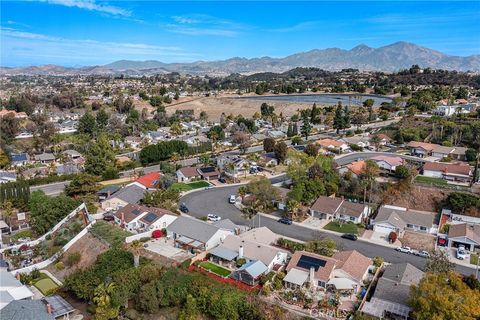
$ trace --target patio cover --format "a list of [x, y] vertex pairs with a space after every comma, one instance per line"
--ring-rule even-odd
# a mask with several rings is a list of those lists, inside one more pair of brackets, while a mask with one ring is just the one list
[[203, 243], [199, 241], [194, 241], [194, 242], [189, 244], [190, 246], [195, 248], [199, 248], [203, 246]]
[[387, 311], [406, 318], [408, 317], [410, 310], [408, 306], [384, 300], [380, 300], [373, 297], [369, 303], [367, 300], [361, 310], [365, 313], [381, 318], [384, 316], [384, 312]]
[[353, 287], [357, 285], [357, 283], [349, 279], [345, 278], [333, 278], [327, 282], [327, 285], [333, 285], [338, 290], [350, 290], [355, 288]]
[[27, 287], [25, 285], [15, 288], [9, 289], [8, 292], [12, 297], [15, 300], [20, 300], [24, 299], [31, 298], [33, 295], [32, 291]]
[[220, 258], [227, 261], [231, 261], [235, 259], [238, 255], [238, 253], [234, 251], [229, 249], [222, 246], [217, 246], [219, 247], [216, 247], [210, 251], [210, 254]]
[[285, 282], [287, 282], [302, 286], [308, 278], [309, 277], [309, 273], [305, 271], [294, 268], [292, 268], [287, 274], [284, 279]]
[[194, 241], [194, 240], [185, 236], [182, 236], [176, 239], [177, 242], [180, 242], [184, 244], [189, 244]]
[[264, 273], [268, 270], [268, 268], [264, 263], [259, 260], [253, 260], [245, 264], [236, 271], [240, 271], [244, 270], [251, 275], [252, 278], [255, 279]]

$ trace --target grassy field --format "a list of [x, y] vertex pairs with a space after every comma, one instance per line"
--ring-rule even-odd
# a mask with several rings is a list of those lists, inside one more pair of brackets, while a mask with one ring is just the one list
[[214, 273], [223, 277], [227, 277], [231, 272], [227, 269], [220, 266], [207, 261], [200, 263], [200, 265], [201, 267]]
[[121, 245], [125, 242], [125, 238], [132, 235], [131, 233], [121, 229], [121, 228], [108, 223], [104, 221], [98, 221], [91, 227], [90, 232], [96, 237], [104, 240], [113, 246]]
[[41, 291], [42, 294], [47, 295], [51, 293], [54, 289], [58, 288], [58, 286], [53, 280], [48, 277], [42, 277], [41, 279], [34, 283], [34, 286]]
[[436, 185], [447, 185], [447, 181], [443, 179], [439, 178], [430, 177], [420, 176], [416, 176], [415, 181], [417, 181], [423, 183], [431, 184]]
[[337, 221], [332, 221], [325, 226], [324, 229], [338, 232], [343, 233], [359, 234], [358, 233], [358, 226], [352, 223], [343, 223], [341, 224]]
[[207, 187], [209, 186], [209, 183], [205, 181], [201, 180], [203, 181], [199, 181], [188, 183], [174, 183], [171, 187], [172, 189], [180, 191], [180, 192], [193, 190], [196, 189]]
[[479, 257], [477, 254], [471, 254], [470, 257], [470, 264], [475, 265], [477, 265]]

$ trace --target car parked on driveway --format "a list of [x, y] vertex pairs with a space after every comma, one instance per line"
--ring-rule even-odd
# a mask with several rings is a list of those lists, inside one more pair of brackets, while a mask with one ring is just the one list
[[207, 218], [210, 221], [215, 221], [213, 222], [217, 221], [222, 220], [220, 219], [222, 218], [217, 215], [213, 214], [209, 214], [208, 213]]
[[345, 239], [352, 240], [352, 241], [356, 241], [358, 239], [357, 235], [353, 234], [343, 234], [341, 237]]
[[114, 221], [114, 215], [110, 213], [105, 213], [103, 216], [103, 220], [106, 221]]
[[282, 218], [277, 221], [283, 224], [290, 225], [292, 224], [292, 220], [291, 220], [287, 218]]
[[413, 252], [411, 248], [407, 246], [403, 246], [395, 248], [395, 250], [403, 253], [411, 254]]
[[459, 246], [457, 249], [456, 254], [456, 258], [460, 260], [464, 260], [467, 259], [468, 255], [468, 254], [464, 246]]

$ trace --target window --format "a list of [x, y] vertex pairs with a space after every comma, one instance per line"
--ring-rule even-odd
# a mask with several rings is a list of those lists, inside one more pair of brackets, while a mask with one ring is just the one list
[[411, 224], [407, 224], [407, 228], [413, 228], [413, 225]]
[[425, 231], [427, 230], [427, 228], [423, 226], [422, 227], [421, 225], [420, 230]]
[[325, 288], [326, 284], [326, 282], [322, 281], [318, 281], [318, 286]]
[[354, 217], [350, 217], [350, 221], [355, 221], [355, 218]]
[[166, 228], [166, 222], [163, 222], [163, 228]]

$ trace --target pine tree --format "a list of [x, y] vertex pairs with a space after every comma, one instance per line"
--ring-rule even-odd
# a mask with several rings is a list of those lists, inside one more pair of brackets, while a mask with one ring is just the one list
[[301, 129], [301, 132], [303, 136], [304, 136], [307, 141], [308, 139], [308, 137], [312, 129], [312, 128], [309, 117], [308, 116], [304, 116], [302, 120], [303, 122]]
[[292, 126], [290, 123], [288, 126], [287, 133], [287, 137], [292, 137]]
[[297, 136], [298, 134], [298, 126], [296, 122], [293, 126], [292, 131], [292, 136]]

